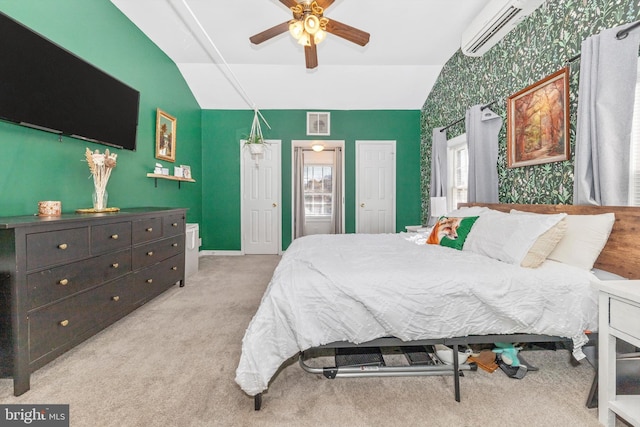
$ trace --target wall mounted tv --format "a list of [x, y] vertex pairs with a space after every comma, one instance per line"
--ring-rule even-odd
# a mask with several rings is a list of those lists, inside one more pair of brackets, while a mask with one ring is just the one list
[[50, 132], [135, 151], [139, 104], [139, 92], [116, 79], [0, 12], [0, 119]]

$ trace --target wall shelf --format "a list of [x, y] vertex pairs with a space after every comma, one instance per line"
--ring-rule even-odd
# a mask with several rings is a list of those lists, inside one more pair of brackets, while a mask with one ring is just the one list
[[147, 173], [147, 177], [152, 178], [154, 178], [155, 184], [156, 189], [157, 187], [157, 179], [164, 179], [168, 180], [177, 181], [179, 189], [180, 189], [181, 182], [196, 182], [194, 179], [190, 178], [185, 178], [168, 175], [157, 174], [151, 173]]

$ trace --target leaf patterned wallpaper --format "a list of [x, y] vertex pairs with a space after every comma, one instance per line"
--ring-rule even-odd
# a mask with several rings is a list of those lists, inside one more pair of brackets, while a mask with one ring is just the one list
[[[421, 113], [421, 174], [422, 220], [425, 224], [428, 217], [430, 180], [432, 128], [449, 125], [465, 116], [465, 111], [472, 105], [493, 103], [490, 108], [504, 119], [499, 136], [498, 174], [499, 178], [499, 199], [501, 203], [547, 204], [572, 203], [573, 193], [573, 166], [579, 71], [579, 59], [570, 64], [570, 142], [571, 158], [567, 161], [508, 169], [506, 154], [506, 98], [533, 83], [564, 67], [570, 59], [579, 54], [582, 40], [605, 29], [640, 19], [640, 0], [549, 0], [529, 16], [497, 44], [480, 58], [464, 56], [459, 49], [445, 65], [424, 104]], [[449, 139], [465, 132], [464, 121], [446, 130]]]

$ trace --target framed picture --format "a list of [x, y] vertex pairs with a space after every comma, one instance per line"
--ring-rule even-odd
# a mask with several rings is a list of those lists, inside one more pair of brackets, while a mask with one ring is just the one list
[[177, 119], [174, 117], [159, 109], [157, 109], [156, 128], [156, 152], [155, 157], [158, 159], [175, 162], [176, 146], [176, 133]]
[[507, 156], [509, 168], [569, 160], [569, 143], [569, 71], [567, 67], [558, 71], [507, 98]]
[[191, 173], [191, 169], [189, 165], [181, 165], [183, 176], [183, 178], [187, 179], [191, 179], [192, 177]]
[[326, 136], [330, 135], [330, 112], [307, 112], [307, 135]]

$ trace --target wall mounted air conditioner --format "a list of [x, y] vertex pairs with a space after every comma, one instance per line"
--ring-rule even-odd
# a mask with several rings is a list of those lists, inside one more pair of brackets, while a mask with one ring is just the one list
[[481, 56], [505, 36], [510, 31], [516, 26], [527, 16], [539, 7], [546, 0], [491, 0], [463, 33], [461, 45], [462, 52], [466, 55], [476, 57]]

